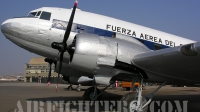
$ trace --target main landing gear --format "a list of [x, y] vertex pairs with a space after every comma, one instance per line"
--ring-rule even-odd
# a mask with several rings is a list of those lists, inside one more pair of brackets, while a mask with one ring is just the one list
[[[136, 92], [131, 92], [124, 95], [121, 100], [126, 102], [128, 107], [127, 106], [128, 112], [147, 112], [148, 108], [148, 106], [151, 102], [154, 95], [161, 87], [165, 85], [166, 82], [165, 82], [156, 89], [151, 93], [145, 97], [142, 96], [142, 87], [143, 81], [144, 79], [140, 77], [133, 77], [132, 80], [132, 89], [134, 89], [134, 84], [136, 80], [137, 79], [140, 85], [140, 86], [135, 88]], [[114, 83], [114, 82], [107, 86], [103, 89], [100, 91], [97, 87], [97, 85], [94, 77], [94, 82], [93, 87], [88, 88], [85, 92], [84, 95], [84, 99], [87, 100], [92, 100], [92, 101], [96, 100], [100, 100], [103, 92], [111, 85]]]
[[71, 86], [68, 86], [67, 90], [71, 91], [72, 90], [73, 90], [72, 84], [69, 85]]
[[77, 84], [76, 91], [79, 91], [77, 92], [81, 91], [81, 84], [79, 84], [78, 86]]
[[[81, 87], [80, 83], [78, 86], [77, 84], [76, 91], [80, 92], [78, 91], [82, 91], [81, 90], [80, 86]], [[72, 84], [69, 85], [71, 86], [68, 86], [67, 90], [72, 91], [73, 89]]]
[[[134, 92], [128, 93], [123, 96], [121, 100], [127, 102], [128, 110], [128, 112], [147, 112], [148, 108], [148, 106], [151, 102], [154, 95], [161, 87], [165, 85], [166, 82], [165, 82], [156, 89], [151, 93], [145, 97], [142, 96], [142, 90], [143, 78], [138, 78], [139, 80], [140, 86], [134, 89], [136, 89], [136, 92]], [[132, 84], [134, 84], [136, 77], [133, 77]], [[133, 87], [132, 89], [135, 87], [131, 86]]]
[[84, 94], [84, 98], [85, 100], [89, 100], [93, 101], [96, 100], [100, 100], [102, 95], [100, 90], [97, 88], [95, 90], [95, 87], [91, 87], [87, 89]]
[[84, 94], [84, 99], [87, 100], [93, 101], [97, 100], [101, 100], [102, 95], [105, 90], [111, 85], [115, 82], [111, 83], [103, 89], [101, 90], [98, 89], [97, 86], [95, 79], [95, 76], [93, 79], [93, 87], [91, 87], [86, 90]]

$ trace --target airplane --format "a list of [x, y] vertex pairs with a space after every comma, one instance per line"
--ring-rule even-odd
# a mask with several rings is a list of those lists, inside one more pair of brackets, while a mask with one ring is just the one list
[[[1, 26], [1, 30], [5, 37], [17, 45], [29, 51], [48, 58], [56, 62], [56, 70], [59, 80], [59, 75], [77, 77], [82, 76], [93, 77], [93, 86], [87, 89], [84, 94], [84, 100], [100, 100], [103, 93], [112, 82], [116, 80], [123, 81], [130, 81], [133, 83], [137, 81], [142, 85], [143, 81], [162, 83], [161, 85], [146, 97], [142, 96], [142, 86], [137, 88], [137, 91], [133, 93], [129, 93], [123, 96], [121, 100], [128, 102], [129, 111], [138, 111], [136, 112], [146, 111], [155, 93], [163, 86], [167, 83], [170, 84], [200, 84], [199, 76], [200, 66], [200, 43], [192, 40], [153, 29], [117, 19], [93, 13], [83, 11], [77, 8], [78, 1], [76, 0], [73, 9], [68, 9], [52, 7], [44, 7], [33, 10], [25, 17], [12, 18], [3, 22]], [[100, 91], [97, 87], [98, 84], [109, 85]], [[56, 87], [57, 90], [58, 85]]]
[[17, 79], [12, 79], [0, 78], [0, 81], [17, 81]]
[[74, 89], [73, 86], [73, 85], [77, 85], [76, 90], [77, 91], [81, 91], [81, 86], [92, 86], [93, 82], [93, 79], [86, 76], [72, 77], [74, 76], [63, 76], [63, 80], [67, 81], [70, 85], [68, 86], [67, 90], [71, 90], [70, 91]]
[[2, 78], [1, 80], [0, 78], [0, 81], [18, 81], [15, 79], [6, 79]]
[[19, 81], [23, 81], [23, 76], [16, 76], [16, 79]]

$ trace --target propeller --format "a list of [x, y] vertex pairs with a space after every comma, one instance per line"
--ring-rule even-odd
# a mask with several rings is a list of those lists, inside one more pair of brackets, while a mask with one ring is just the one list
[[51, 59], [45, 58], [45, 60], [44, 61], [49, 63], [49, 67], [50, 67], [48, 75], [47, 84], [48, 87], [50, 85], [51, 73], [52, 67], [52, 63], [55, 62]]
[[58, 50], [60, 55], [59, 58], [59, 62], [58, 67], [59, 67], [58, 71], [58, 75], [56, 87], [56, 93], [57, 91], [58, 85], [60, 73], [61, 71], [63, 59], [63, 54], [64, 56], [65, 51], [69, 51], [71, 48], [71, 47], [66, 45], [68, 44], [66, 43], [69, 37], [71, 30], [71, 28], [72, 26], [75, 13], [78, 3], [78, 0], [76, 0], [74, 4], [74, 6], [69, 20], [68, 25], [65, 32], [63, 40], [61, 43], [53, 42], [51, 45], [51, 47]]

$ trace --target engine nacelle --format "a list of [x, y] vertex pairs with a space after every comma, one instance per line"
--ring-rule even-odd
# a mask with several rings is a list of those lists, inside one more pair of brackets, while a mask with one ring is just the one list
[[[129, 41], [122, 39], [116, 38], [112, 38], [95, 35], [87, 34], [77, 34], [76, 36], [75, 49], [74, 53], [71, 57], [70, 65], [74, 68], [91, 74], [109, 74], [112, 72], [113, 68], [115, 65], [116, 60], [129, 64], [131, 64], [130, 59], [135, 55], [143, 52], [147, 52], [150, 51], [149, 49], [138, 41]], [[126, 38], [130, 38], [132, 37], [128, 37]]]
[[[86, 73], [73, 68], [68, 65], [70, 64], [62, 63], [62, 65], [61, 74], [66, 77], [71, 76], [76, 77], [87, 76], [91, 76], [92, 78], [93, 74]], [[56, 66], [55, 71], [56, 72], [58, 73], [59, 68], [60, 67]], [[59, 65], [59, 61], [57, 61], [57, 65]], [[68, 79], [65, 80], [68, 81]]]

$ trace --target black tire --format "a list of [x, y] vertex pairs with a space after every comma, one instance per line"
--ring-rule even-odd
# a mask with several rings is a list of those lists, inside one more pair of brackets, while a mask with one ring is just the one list
[[126, 87], [126, 90], [130, 90], [130, 87]]
[[68, 86], [67, 90], [71, 91], [73, 89], [72, 86]]
[[80, 88], [76, 88], [76, 91], [79, 92], [82, 90]]
[[[128, 112], [137, 112], [135, 111], [131, 111], [130, 108], [130, 104], [134, 102], [135, 100], [136, 102], [137, 97], [137, 93], [131, 93], [133, 92], [129, 93], [128, 93], [124, 95], [121, 99], [121, 101], [123, 101], [127, 102], [127, 106]], [[142, 105], [143, 105], [147, 102], [146, 97], [145, 99], [142, 95]], [[147, 106], [143, 109], [144, 110], [140, 112], [147, 112], [148, 108], [148, 106]], [[123, 104], [122, 106], [124, 106]], [[121, 111], [123, 112], [123, 110]]]
[[[84, 100], [88, 100], [93, 101], [94, 99], [91, 99], [90, 95], [94, 93], [94, 89], [96, 88], [93, 87], [91, 87], [87, 89], [84, 94]], [[100, 97], [99, 95], [97, 99], [95, 99], [96, 100], [101, 100], [102, 95], [100, 95]], [[101, 92], [97, 87], [97, 95], [101, 93]]]

